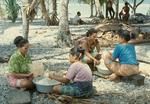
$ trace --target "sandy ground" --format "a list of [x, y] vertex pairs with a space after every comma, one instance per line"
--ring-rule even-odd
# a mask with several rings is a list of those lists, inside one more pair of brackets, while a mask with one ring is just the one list
[[[44, 22], [35, 22], [30, 25], [29, 39], [31, 46], [30, 52], [32, 59], [37, 60], [33, 62], [47, 63], [46, 64], [44, 68], [46, 69], [58, 71], [63, 70], [67, 70], [69, 63], [67, 59], [68, 57], [68, 52], [70, 48], [60, 49], [62, 48], [56, 48], [56, 39], [58, 27], [57, 26], [53, 26], [47, 27], [49, 26], [44, 26]], [[147, 102], [149, 103], [146, 104], [150, 104], [149, 102], [148, 102], [150, 98], [150, 78], [149, 76], [145, 76], [145, 85], [138, 87], [132, 84], [121, 82], [117, 83], [109, 81], [105, 79], [94, 76], [93, 78], [94, 82], [94, 85], [97, 92], [98, 95], [99, 93], [99, 98], [103, 99], [106, 104], [127, 104], [131, 101], [140, 102], [134, 104], [141, 104]], [[22, 28], [20, 20], [16, 22], [18, 23], [13, 24], [7, 21], [6, 23], [5, 21], [5, 29], [4, 34], [0, 34], [0, 48], [1, 52], [0, 56], [10, 55], [15, 49], [15, 46], [13, 45], [13, 41], [16, 36], [21, 35]], [[71, 25], [70, 27], [71, 33], [81, 35], [79, 34], [84, 34], [88, 29], [95, 26], [96, 25], [85, 25], [75, 26]], [[7, 63], [3, 63], [5, 64], [0, 64], [0, 66], [1, 72], [0, 70], [1, 75], [7, 73]], [[140, 63], [140, 68], [146, 69], [150, 69], [150, 64]], [[38, 103], [35, 102], [35, 99], [33, 104], [40, 104], [38, 101], [39, 96], [37, 92], [36, 91], [33, 95], [37, 101]], [[105, 66], [104, 65], [103, 60], [101, 60], [101, 64], [97, 67], [101, 69], [107, 70]], [[6, 100], [6, 99], [0, 97], [0, 101]], [[124, 95], [129, 96], [125, 98], [124, 99]], [[149, 97], [144, 98], [142, 97], [145, 96], [149, 96]], [[129, 99], [132, 95], [133, 99]], [[141, 97], [140, 100], [136, 98]], [[50, 58], [45, 58], [45, 57], [49, 57]], [[117, 94], [121, 94], [122, 95], [117, 95]], [[122, 102], [123, 103], [118, 103], [118, 102]], [[113, 99], [118, 99], [116, 100]], [[145, 99], [144, 101], [142, 100]]]

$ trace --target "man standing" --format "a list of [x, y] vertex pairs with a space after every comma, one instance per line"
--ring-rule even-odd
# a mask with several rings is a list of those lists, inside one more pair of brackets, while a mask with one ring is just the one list
[[128, 5], [128, 2], [125, 2], [125, 6], [124, 6], [119, 14], [120, 20], [123, 20], [123, 22], [127, 23], [128, 20], [130, 15], [129, 13], [130, 9]]
[[115, 15], [115, 12], [112, 6], [113, 4], [112, 0], [107, 0], [106, 7], [106, 18], [108, 18], [108, 11], [112, 20], [113, 19]]

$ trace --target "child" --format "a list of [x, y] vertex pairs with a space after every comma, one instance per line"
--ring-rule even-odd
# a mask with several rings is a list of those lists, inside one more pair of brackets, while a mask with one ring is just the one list
[[[104, 62], [107, 68], [111, 71], [112, 71], [112, 75], [109, 76], [110, 81], [111, 80], [114, 80], [118, 78], [120, 77], [118, 76], [129, 76], [134, 74], [138, 74], [139, 72], [139, 68], [138, 63], [136, 57], [135, 47], [131, 44], [128, 43], [128, 42], [130, 39], [130, 34], [129, 32], [125, 30], [121, 30], [119, 33], [119, 41], [120, 45], [119, 43], [115, 48], [113, 52], [113, 54], [109, 53], [110, 52], [105, 52], [102, 56], [104, 60]], [[119, 61], [118, 63], [116, 60], [117, 58]]]
[[28, 40], [25, 39], [21, 36], [19, 36], [15, 38], [14, 43], [16, 45], [17, 49], [14, 53], [10, 58], [9, 63], [9, 71], [10, 73], [8, 75], [8, 81], [10, 85], [10, 86], [19, 88], [32, 89], [33, 87], [32, 81], [33, 75], [33, 73], [30, 73], [29, 66], [27, 65], [31, 63], [31, 59], [30, 58], [27, 54], [29, 48], [29, 44]]
[[[81, 59], [83, 58], [84, 53], [84, 49], [80, 48], [76, 48], [76, 47], [70, 50], [69, 60], [71, 64], [71, 65], [68, 70], [66, 75], [63, 77], [59, 76], [53, 73], [49, 74], [49, 77], [52, 79], [54, 79], [63, 83], [66, 83], [63, 85], [58, 85], [53, 87], [53, 92], [58, 94], [69, 95], [67, 96], [82, 97], [86, 97], [91, 95], [92, 91], [92, 73], [88, 65], [83, 63], [82, 63]], [[70, 82], [73, 81], [72, 83]]]

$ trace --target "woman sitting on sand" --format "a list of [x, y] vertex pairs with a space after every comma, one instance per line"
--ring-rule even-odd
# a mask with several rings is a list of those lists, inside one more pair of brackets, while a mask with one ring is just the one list
[[[121, 76], [128, 76], [136, 74], [140, 73], [139, 72], [139, 68], [138, 63], [136, 58], [136, 54], [134, 45], [128, 43], [128, 42], [130, 39], [130, 33], [128, 31], [124, 30], [120, 30], [119, 33], [119, 43], [115, 48], [112, 54], [108, 52], [104, 52], [102, 56], [102, 57], [104, 60], [104, 62], [106, 66], [112, 73], [108, 78], [111, 80], [114, 80], [120, 77]], [[118, 58], [119, 62], [116, 61]]]
[[72, 48], [70, 51], [69, 60], [71, 64], [71, 65], [68, 70], [65, 76], [62, 77], [57, 75], [54, 73], [49, 74], [49, 77], [52, 79], [54, 79], [63, 83], [66, 83], [63, 85], [58, 85], [53, 87], [53, 92], [58, 94], [69, 95], [67, 96], [81, 97], [90, 96], [92, 92], [92, 73], [88, 65], [83, 63], [81, 62], [83, 61], [81, 61], [84, 55], [84, 49], [80, 48]]
[[10, 86], [18, 88], [22, 88], [29, 89], [33, 88], [32, 80], [33, 76], [32, 72], [31, 74], [30, 72], [28, 64], [32, 63], [30, 58], [27, 54], [29, 48], [29, 44], [28, 40], [25, 39], [21, 36], [19, 36], [15, 38], [14, 43], [16, 45], [17, 49], [14, 53], [10, 58], [9, 63], [9, 71], [10, 73], [8, 75], [8, 81], [10, 85]]

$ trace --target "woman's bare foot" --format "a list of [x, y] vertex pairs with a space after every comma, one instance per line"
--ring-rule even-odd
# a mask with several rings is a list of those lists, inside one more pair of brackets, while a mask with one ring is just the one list
[[108, 80], [113, 81], [120, 79], [119, 78], [119, 76], [118, 76], [114, 73], [112, 74], [108, 77]]

